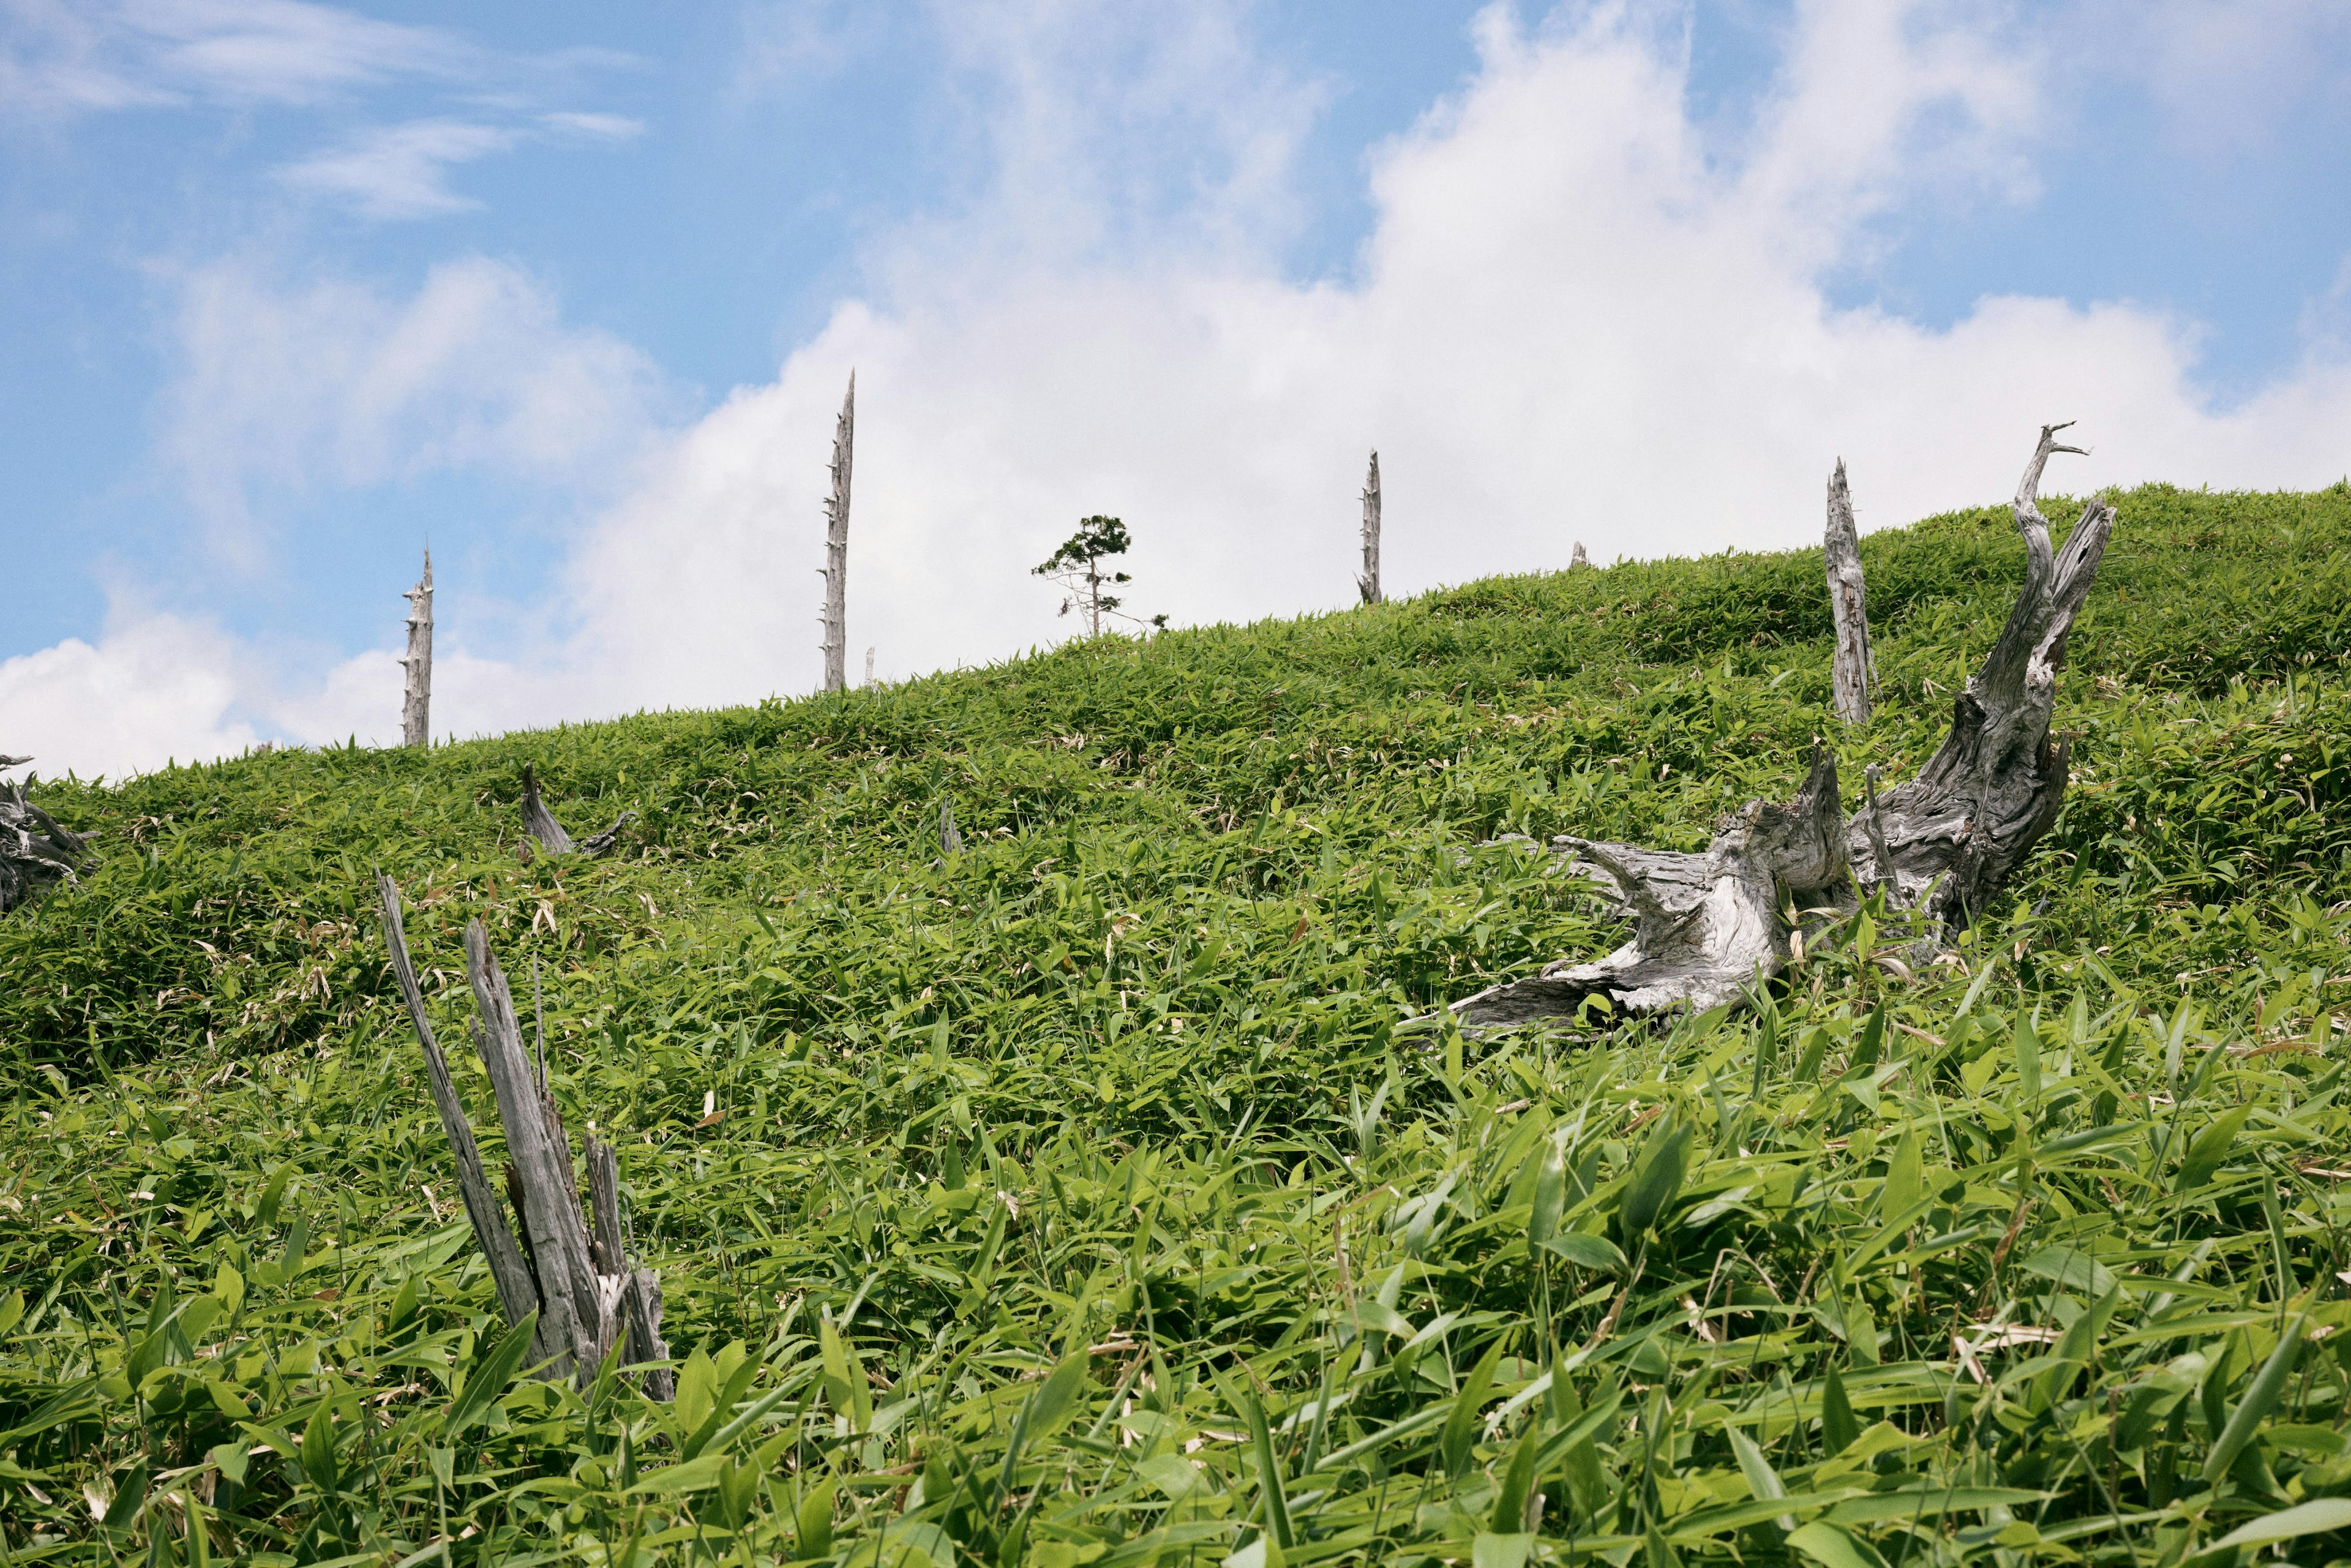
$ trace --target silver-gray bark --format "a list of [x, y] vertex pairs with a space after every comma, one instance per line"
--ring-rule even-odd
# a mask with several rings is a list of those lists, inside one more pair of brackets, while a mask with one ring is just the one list
[[824, 672], [824, 691], [840, 692], [845, 690], [845, 584], [853, 458], [855, 377], [852, 370], [844, 402], [838, 417], [830, 469], [831, 489], [826, 503], [826, 566], [820, 570], [826, 584], [822, 612]]
[[1370, 455], [1367, 480], [1363, 495], [1362, 546], [1363, 566], [1357, 581], [1362, 603], [1371, 605], [1383, 602], [1380, 565], [1382, 494], [1378, 455], [1374, 448]]
[[[0, 787], [0, 913], [5, 913], [57, 883], [75, 882], [89, 863], [89, 839], [95, 834], [77, 834], [64, 830], [45, 810], [26, 799], [21, 784]], [[30, 757], [0, 756], [0, 768], [32, 761]]]
[[1753, 802], [1726, 822], [1702, 855], [1561, 837], [1573, 871], [1606, 887], [1635, 925], [1629, 942], [1599, 961], [1560, 960], [1531, 978], [1493, 988], [1453, 1005], [1465, 1025], [1499, 1026], [1573, 1016], [1597, 997], [1614, 1012], [1653, 1013], [1744, 1002], [1791, 956], [1783, 908], [1855, 907], [1863, 887], [1882, 887], [1894, 905], [1920, 910], [1933, 929], [1956, 932], [1986, 915], [2015, 870], [2055, 821], [2068, 778], [2069, 742], [2049, 732], [2068, 632], [2094, 581], [2116, 517], [2113, 507], [2092, 499], [2061, 549], [2053, 549], [2036, 491], [2050, 455], [2082, 450], [2057, 443], [2062, 425], [2044, 427], [2012, 503], [2027, 554], [2025, 581], [1999, 639], [1957, 697], [1949, 735], [1917, 777], [1880, 795], [1871, 776], [1863, 810], [1844, 818], [1834, 757], [1815, 743], [1811, 770], [1791, 806]]
[[406, 653], [400, 662], [406, 672], [402, 709], [403, 746], [429, 747], [429, 717], [432, 667], [433, 612], [433, 579], [429, 549], [424, 551], [423, 575], [418, 584], [404, 595], [409, 601]]
[[[434, 1102], [457, 1161], [461, 1193], [509, 1323], [538, 1313], [532, 1354], [543, 1375], [591, 1382], [610, 1349], [625, 1340], [623, 1358], [631, 1365], [668, 1359], [660, 1333], [661, 1295], [653, 1272], [628, 1265], [618, 1219], [618, 1166], [611, 1147], [590, 1136], [587, 1160], [597, 1238], [592, 1243], [583, 1218], [563, 1123], [544, 1079], [534, 1072], [523, 1045], [508, 988], [478, 919], [469, 922], [465, 936], [467, 967], [476, 1007], [475, 1045], [492, 1082], [507, 1145], [506, 1195], [522, 1227], [519, 1242], [486, 1177], [469, 1123], [428, 1018], [404, 938], [398, 889], [389, 877], [377, 876], [383, 929], [396, 979], [423, 1051]], [[647, 1368], [646, 1389], [659, 1399], [672, 1396], [666, 1369]]]
[[1833, 668], [1833, 702], [1839, 717], [1850, 726], [1867, 723], [1876, 675], [1866, 611], [1864, 572], [1858, 549], [1857, 528], [1844, 465], [1840, 457], [1828, 485], [1824, 541], [1824, 572], [1833, 612], [1835, 643]]
[[543, 852], [557, 856], [580, 852], [593, 857], [608, 852], [615, 845], [620, 831], [637, 815], [632, 811], [623, 810], [609, 829], [576, 842], [543, 802], [532, 764], [524, 764], [522, 813], [525, 828], [538, 843]]
[[1573, 570], [1588, 568], [1590, 564], [1583, 543], [1578, 539], [1573, 545], [1569, 569]]

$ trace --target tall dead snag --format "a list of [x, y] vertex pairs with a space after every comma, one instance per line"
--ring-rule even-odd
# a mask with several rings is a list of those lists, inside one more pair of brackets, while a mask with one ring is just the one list
[[1574, 543], [1569, 566], [1569, 570], [1586, 569], [1590, 564], [1584, 545], [1579, 540]]
[[[0, 913], [5, 913], [59, 882], [73, 882], [89, 862], [88, 839], [92, 836], [69, 832], [26, 798], [21, 784], [0, 788]], [[0, 756], [0, 769], [31, 761], [30, 757]]]
[[1383, 603], [1380, 573], [1381, 519], [1382, 500], [1379, 462], [1375, 448], [1370, 455], [1366, 486], [1362, 494], [1363, 510], [1362, 535], [1363, 569], [1358, 580], [1359, 593], [1364, 605]]
[[611, 850], [622, 827], [635, 817], [635, 812], [623, 810], [611, 828], [576, 843], [543, 802], [531, 764], [524, 765], [522, 814], [526, 829], [548, 854], [558, 855], [583, 852], [594, 858]]
[[424, 553], [423, 575], [417, 586], [405, 593], [410, 604], [406, 653], [400, 662], [406, 671], [402, 710], [403, 746], [417, 747], [429, 746], [429, 712], [432, 667], [433, 578], [428, 547]]
[[1858, 535], [1844, 465], [1840, 457], [1828, 485], [1824, 547], [1825, 575], [1834, 622], [1835, 644], [1833, 674], [1834, 705], [1840, 718], [1849, 725], [1866, 724], [1870, 714], [1870, 694], [1876, 681], [1866, 611], [1864, 572], [1858, 550]]
[[824, 691], [840, 692], [845, 690], [845, 580], [853, 456], [855, 378], [852, 371], [842, 409], [838, 417], [830, 473], [832, 486], [826, 504], [826, 565], [820, 572], [827, 580], [822, 612], [824, 671]]
[[[663, 1300], [655, 1272], [627, 1266], [618, 1215], [616, 1155], [590, 1134], [586, 1148], [595, 1240], [582, 1217], [567, 1135], [553, 1099], [525, 1053], [508, 988], [478, 919], [469, 922], [465, 940], [468, 969], [477, 1009], [475, 1045], [493, 1083], [508, 1146], [505, 1190], [523, 1229], [519, 1243], [485, 1174], [474, 1135], [430, 1022], [405, 943], [398, 889], [389, 877], [377, 877], [382, 925], [394, 975], [423, 1048], [434, 1099], [457, 1161], [460, 1188], [473, 1230], [487, 1259], [505, 1315], [511, 1324], [538, 1313], [532, 1354], [547, 1377], [572, 1376], [582, 1387], [592, 1380], [613, 1344], [622, 1343], [624, 1364], [665, 1362], [668, 1354], [660, 1333]], [[644, 1372], [646, 1392], [664, 1401], [673, 1396], [674, 1382], [667, 1369], [655, 1366]]]
[[2048, 733], [2067, 635], [2094, 580], [2116, 519], [2113, 507], [2093, 499], [2061, 550], [2054, 550], [2036, 498], [2043, 469], [2052, 454], [2082, 450], [2057, 443], [2062, 425], [2044, 427], [2012, 506], [2028, 552], [2024, 584], [2000, 638], [1955, 701], [1952, 726], [1941, 747], [1916, 778], [1878, 796], [1872, 768], [1863, 810], [1844, 818], [1834, 758], [1816, 741], [1808, 778], [1789, 807], [1753, 802], [1727, 821], [1702, 855], [1560, 837], [1554, 846], [1575, 856], [1572, 869], [1609, 889], [1635, 925], [1630, 941], [1595, 963], [1562, 959], [1533, 977], [1489, 988], [1453, 1006], [1463, 1024], [1490, 1028], [1574, 1015], [1593, 997], [1617, 1011], [1645, 1014], [1740, 1002], [1786, 965], [1790, 947], [1782, 910], [1854, 906], [1861, 886], [1883, 885], [1896, 906], [1918, 908], [1945, 932], [1962, 929], [1987, 911], [2016, 867], [2055, 821], [2068, 775], [2068, 743]]

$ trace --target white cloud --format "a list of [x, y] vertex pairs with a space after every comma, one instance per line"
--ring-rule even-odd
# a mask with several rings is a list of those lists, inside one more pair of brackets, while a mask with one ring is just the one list
[[68, 772], [114, 777], [159, 767], [172, 758], [184, 761], [233, 754], [256, 743], [256, 731], [232, 713], [246, 678], [234, 643], [212, 626], [168, 615], [147, 615], [108, 632], [95, 645], [76, 638], [0, 664], [0, 751], [34, 758], [33, 770], [56, 778]]
[[612, 335], [564, 324], [556, 300], [533, 277], [508, 264], [475, 256], [435, 267], [414, 297], [402, 300], [349, 280], [283, 287], [267, 267], [240, 256], [193, 270], [183, 277], [177, 339], [183, 365], [166, 410], [164, 448], [225, 553], [250, 564], [265, 541], [254, 497], [361, 486], [444, 471], [505, 474], [592, 499], [635, 461], [674, 394], [654, 365]]
[[503, 127], [448, 119], [431, 119], [367, 129], [338, 149], [319, 152], [279, 169], [278, 177], [290, 187], [348, 201], [360, 214], [376, 219], [402, 219], [434, 216], [477, 207], [482, 204], [452, 192], [445, 183], [448, 169], [511, 148], [517, 133]]
[[0, 103], [21, 114], [47, 117], [197, 100], [228, 103], [315, 104], [365, 87], [405, 77], [449, 77], [479, 68], [481, 56], [456, 37], [439, 29], [387, 23], [335, 7], [290, 0], [120, 0], [114, 4], [78, 5], [60, 0], [7, 0], [0, 17]]
[[[407, 302], [345, 287], [270, 289], [236, 267], [194, 280], [173, 450], [223, 517], [260, 483], [360, 483], [420, 465], [491, 465], [559, 484], [616, 444], [644, 460], [575, 545], [546, 623], [577, 629], [475, 664], [465, 615], [444, 616], [440, 732], [741, 700], [813, 688], [823, 465], [843, 381], [859, 371], [859, 442], [849, 588], [852, 671], [873, 643], [885, 675], [1000, 657], [1065, 633], [1053, 591], [1027, 574], [1088, 512], [1122, 515], [1136, 536], [1133, 607], [1192, 622], [1340, 608], [1351, 601], [1357, 491], [1366, 448], [1383, 453], [1389, 591], [1563, 565], [1578, 539], [1599, 559], [1814, 542], [1825, 474], [1844, 455], [1869, 525], [2003, 497], [2043, 421], [2074, 418], [2095, 457], [2065, 460], [2051, 484], [2074, 489], [2150, 479], [2258, 487], [2326, 484], [2344, 469], [2351, 373], [2334, 346], [2240, 406], [2217, 409], [2197, 383], [2196, 324], [2124, 303], [1989, 297], [1947, 330], [1830, 302], [1820, 279], [1867, 252], [1873, 227], [1913, 200], [2013, 202], [2032, 192], [2031, 141], [2056, 90], [2046, 63], [1967, 9], [1822, 0], [1800, 7], [1782, 74], [1735, 158], [1704, 142], [1675, 36], [1637, 8], [1577, 7], [1529, 32], [1499, 8], [1481, 20], [1476, 78], [1372, 160], [1376, 221], [1352, 283], [1287, 280], [1274, 261], [1293, 216], [1281, 171], [1320, 89], [1257, 68], [1228, 12], [1186, 16], [1157, 50], [1132, 17], [1041, 1], [954, 13], [993, 172], [961, 210], [909, 225], [872, 255], [872, 297], [845, 303], [768, 384], [741, 389], [673, 438], [635, 445], [658, 421], [651, 368], [614, 340], [565, 327], [528, 277], [486, 260], [452, 265]], [[272, 723], [308, 737], [388, 732], [397, 678], [382, 651], [347, 664], [313, 696], [275, 700]]]

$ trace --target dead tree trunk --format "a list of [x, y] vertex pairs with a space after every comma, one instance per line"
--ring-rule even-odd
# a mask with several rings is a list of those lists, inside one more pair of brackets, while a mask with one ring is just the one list
[[820, 573], [827, 581], [822, 612], [825, 692], [842, 692], [845, 688], [845, 580], [853, 456], [854, 414], [854, 371], [838, 419], [830, 471], [831, 489], [826, 504], [826, 564]]
[[1574, 1015], [1596, 997], [1615, 1011], [1645, 1014], [1740, 1002], [1784, 967], [1790, 951], [1783, 909], [1854, 905], [1857, 887], [1884, 884], [1896, 905], [1918, 908], [1942, 931], [1959, 931], [1985, 913], [2026, 854], [2054, 822], [2067, 780], [2068, 743], [2048, 734], [2067, 634], [2095, 578], [2116, 518], [2112, 507], [2090, 501], [2062, 550], [2053, 551], [2036, 491], [2049, 456], [2079, 449], [2056, 443], [2057, 426], [2044, 427], [2012, 504], [2028, 554], [2024, 584], [1999, 640], [1957, 698], [1948, 738], [1916, 778], [1877, 796], [1873, 768], [1863, 810], [1844, 818], [1834, 759], [1816, 741], [1811, 768], [1792, 804], [1753, 802], [1729, 821], [1702, 855], [1559, 837], [1553, 845], [1573, 855], [1573, 869], [1609, 889], [1635, 925], [1631, 940], [1599, 961], [1560, 960], [1531, 978], [1496, 987], [1453, 1005], [1463, 1024], [1490, 1028]]
[[[26, 798], [21, 784], [0, 789], [0, 913], [5, 913], [59, 882], [74, 882], [89, 862], [88, 835], [68, 832], [43, 810]], [[0, 756], [0, 768], [15, 767], [32, 760], [30, 757]]]
[[1574, 543], [1569, 566], [1570, 570], [1586, 569], [1590, 564], [1583, 543], [1579, 540]]
[[524, 765], [522, 814], [526, 829], [548, 854], [558, 855], [583, 852], [592, 857], [601, 855], [612, 848], [622, 827], [635, 817], [635, 812], [623, 810], [610, 828], [576, 843], [543, 802], [531, 764]]
[[1870, 715], [1870, 695], [1876, 680], [1866, 610], [1864, 573], [1858, 549], [1858, 534], [1844, 464], [1840, 458], [1828, 485], [1824, 552], [1826, 580], [1833, 611], [1835, 640], [1833, 675], [1834, 705], [1840, 718], [1849, 725], [1866, 724]]
[[[625, 1335], [624, 1362], [633, 1364], [665, 1361], [659, 1283], [654, 1271], [626, 1265], [617, 1209], [617, 1164], [611, 1147], [590, 1136], [587, 1156], [598, 1239], [592, 1244], [582, 1217], [564, 1126], [544, 1080], [535, 1074], [524, 1051], [508, 988], [476, 919], [466, 931], [467, 965], [477, 1008], [475, 1044], [493, 1082], [507, 1142], [507, 1193], [523, 1227], [519, 1243], [484, 1172], [477, 1145], [430, 1022], [405, 943], [398, 890], [389, 877], [378, 875], [381, 921], [394, 975], [423, 1048], [434, 1102], [457, 1161], [460, 1187], [472, 1228], [488, 1260], [506, 1318], [514, 1324], [538, 1313], [532, 1355], [548, 1377], [571, 1376], [582, 1386], [592, 1381], [609, 1350]], [[646, 1369], [647, 1393], [666, 1401], [674, 1386], [665, 1367]]]
[[1367, 483], [1362, 495], [1363, 507], [1362, 538], [1363, 568], [1358, 581], [1361, 601], [1367, 606], [1383, 602], [1380, 567], [1382, 496], [1378, 456], [1375, 448], [1370, 455]]
[[411, 608], [406, 622], [407, 644], [405, 656], [400, 661], [406, 672], [402, 711], [403, 746], [417, 747], [429, 747], [429, 712], [432, 667], [433, 578], [428, 547], [424, 554], [423, 574], [418, 585], [405, 594]]

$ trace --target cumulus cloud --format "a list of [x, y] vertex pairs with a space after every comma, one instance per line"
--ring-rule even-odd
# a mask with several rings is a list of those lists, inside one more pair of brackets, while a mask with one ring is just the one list
[[[1815, 0], [1798, 8], [1779, 72], [1736, 148], [1713, 144], [1693, 112], [1680, 35], [1641, 6], [1571, 6], [1531, 26], [1500, 5], [1480, 18], [1475, 76], [1369, 161], [1375, 222], [1347, 279], [1296, 280], [1278, 265], [1293, 214], [1285, 163], [1321, 89], [1254, 66], [1232, 11], [1193, 8], [1156, 50], [1131, 17], [1043, 1], [960, 10], [946, 23], [988, 172], [967, 202], [877, 241], [865, 298], [844, 302], [777, 374], [663, 435], [642, 356], [546, 315], [545, 292], [498, 263], [455, 264], [408, 302], [319, 288], [263, 293], [235, 269], [190, 291], [192, 319], [262, 323], [239, 352], [193, 356], [173, 447], [216, 513], [234, 514], [258, 479], [324, 475], [354, 485], [417, 463], [491, 464], [552, 476], [616, 442], [642, 457], [582, 530], [558, 580], [557, 633], [451, 674], [435, 730], [476, 729], [811, 690], [826, 446], [849, 370], [859, 372], [859, 434], [849, 590], [852, 665], [873, 644], [885, 675], [998, 658], [1066, 632], [1053, 591], [1027, 574], [1089, 512], [1122, 515], [1134, 534], [1133, 607], [1186, 622], [1340, 608], [1351, 601], [1357, 489], [1368, 447], [1383, 455], [1389, 591], [1563, 565], [1580, 539], [1598, 560], [1817, 541], [1824, 476], [1842, 455], [1868, 525], [2004, 496], [2043, 421], [2074, 418], [2095, 457], [2068, 460], [2051, 483], [2077, 489], [2151, 479], [2237, 486], [2316, 486], [2343, 471], [2351, 371], [2327, 345], [2257, 396], [2219, 408], [2197, 382], [2197, 324], [2121, 301], [1988, 297], [1947, 329], [1832, 301], [1823, 278], [1865, 261], [1908, 202], [2029, 202], [2036, 134], [2063, 83], [2048, 59], [1972, 8]], [[394, 710], [389, 651], [365, 654], [273, 721], [319, 736]], [[444, 617], [444, 646], [471, 654], [464, 622]]]
[[77, 638], [0, 663], [0, 724], [5, 724], [6, 752], [33, 757], [35, 772], [115, 777], [155, 768], [174, 758], [185, 761], [233, 754], [254, 745], [259, 737], [252, 725], [234, 716], [240, 688], [252, 673], [239, 669], [240, 653], [232, 640], [203, 622], [169, 615], [144, 615], [110, 631], [94, 644]]
[[644, 354], [610, 334], [564, 323], [558, 302], [538, 280], [511, 264], [475, 256], [434, 267], [416, 294], [403, 300], [349, 279], [287, 285], [265, 263], [237, 256], [190, 271], [181, 280], [177, 345], [182, 365], [165, 411], [163, 446], [224, 553], [250, 564], [267, 544], [258, 497], [350, 488], [455, 469], [512, 476], [592, 499], [638, 456], [675, 394]]

